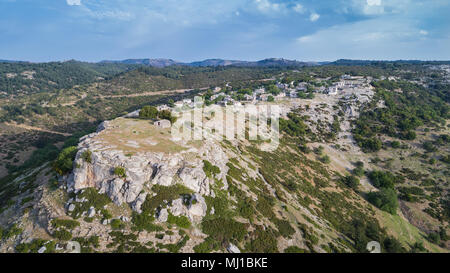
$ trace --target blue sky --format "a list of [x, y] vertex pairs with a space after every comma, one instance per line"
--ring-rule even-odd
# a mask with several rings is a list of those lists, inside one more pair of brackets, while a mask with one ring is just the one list
[[34, 61], [52, 61], [73, 59], [89, 61], [134, 58], [170, 58], [182, 61], [191, 61], [212, 58], [255, 60], [272, 57], [278, 57], [308, 61], [320, 61], [344, 58], [359, 59], [403, 59], [450, 60], [450, 0], [426, 0], [422, 1], [406, 0], [323, 0], [173, 0], [0, 0], [0, 59], [8, 59]]

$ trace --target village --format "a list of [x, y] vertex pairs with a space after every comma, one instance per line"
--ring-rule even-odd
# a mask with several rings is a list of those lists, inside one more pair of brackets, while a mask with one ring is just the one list
[[[238, 106], [250, 104], [277, 102], [295, 99], [313, 99], [316, 94], [322, 94], [330, 96], [335, 96], [339, 94], [350, 94], [360, 89], [365, 89], [370, 87], [371, 77], [356, 76], [342, 75], [339, 80], [331, 84], [327, 84], [328, 79], [315, 79], [320, 86], [317, 86], [307, 82], [297, 82], [283, 83], [277, 80], [275, 84], [261, 86], [253, 90], [249, 89], [234, 90], [228, 83], [223, 87], [216, 87], [212, 90], [200, 93], [206, 105], [216, 104], [222, 106]], [[158, 111], [169, 110], [173, 108], [183, 108], [185, 109], [194, 108], [196, 104], [193, 99], [188, 98], [174, 102], [171, 105], [165, 104], [157, 106]]]

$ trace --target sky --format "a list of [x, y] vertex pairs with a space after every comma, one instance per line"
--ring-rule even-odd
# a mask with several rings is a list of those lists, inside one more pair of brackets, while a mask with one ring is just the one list
[[391, 60], [406, 59], [435, 60], [450, 60], [450, 0], [444, 0], [290, 0], [0, 0], [0, 59], [38, 62], [49, 61], [61, 61], [73, 59], [85, 61], [116, 60], [135, 58], [167, 58], [186, 62], [214, 58], [251, 61], [274, 57], [307, 61], [331, 61], [339, 59]]

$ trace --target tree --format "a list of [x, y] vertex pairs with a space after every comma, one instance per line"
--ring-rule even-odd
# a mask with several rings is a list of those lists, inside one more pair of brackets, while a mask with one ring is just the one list
[[161, 110], [163, 111], [159, 111], [157, 115], [159, 119], [165, 119], [169, 120], [172, 124], [175, 123], [175, 122], [177, 118], [174, 116], [172, 116], [172, 114], [170, 110]]
[[139, 117], [141, 118], [148, 119], [153, 119], [157, 118], [158, 114], [158, 109], [152, 106], [144, 106], [139, 113]]
[[73, 146], [66, 148], [61, 151], [53, 165], [54, 168], [56, 172], [57, 172], [61, 175], [68, 173], [73, 169], [73, 161], [75, 158], [77, 151], [77, 147]]
[[353, 175], [349, 175], [344, 178], [343, 181], [347, 186], [355, 190], [357, 190], [360, 183], [360, 181], [357, 177]]
[[383, 188], [379, 190], [381, 191], [376, 192], [372, 192], [368, 193], [367, 198], [368, 196], [368, 201], [374, 205], [382, 210], [390, 213], [394, 215], [396, 215], [396, 211], [398, 207], [398, 202], [397, 195], [394, 189], [388, 188]]
[[380, 188], [394, 188], [394, 185], [396, 181], [396, 177], [391, 173], [386, 171], [387, 172], [379, 171], [371, 171], [368, 176], [371, 182], [375, 187]]
[[267, 101], [269, 102], [273, 102], [274, 101], [274, 97], [272, 96], [268, 96]]

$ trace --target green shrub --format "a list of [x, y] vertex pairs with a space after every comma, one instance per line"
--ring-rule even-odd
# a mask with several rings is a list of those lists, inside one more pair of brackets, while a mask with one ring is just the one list
[[203, 160], [204, 166], [203, 165], [203, 170], [207, 176], [207, 177], [211, 178], [215, 176], [215, 175], [220, 173], [220, 169], [216, 166], [211, 164], [209, 161], [205, 160]]
[[17, 224], [13, 224], [11, 227], [6, 230], [4, 230], [1, 232], [2, 234], [1, 238], [2, 236], [5, 240], [6, 239], [12, 238], [19, 235], [24, 231], [21, 228], [17, 227]]
[[176, 184], [172, 186], [166, 186], [154, 185], [151, 190], [157, 194], [153, 197], [151, 194], [147, 195], [146, 199], [141, 207], [142, 211], [149, 214], [153, 214], [156, 208], [158, 208], [165, 200], [169, 202], [178, 198], [185, 195], [189, 195], [193, 193], [193, 191], [183, 185], [179, 184]]
[[125, 228], [125, 224], [119, 219], [112, 219], [110, 225], [113, 230], [117, 230]]
[[275, 225], [276, 225], [278, 230], [283, 237], [289, 237], [295, 233], [295, 231], [292, 227], [288, 221], [275, 218], [274, 221]]
[[84, 161], [88, 163], [92, 163], [92, 152], [90, 150], [86, 150], [82, 153], [81, 157]]
[[388, 188], [381, 188], [380, 191], [376, 192], [371, 192], [367, 194], [368, 201], [377, 207], [394, 215], [396, 214], [396, 211], [398, 207], [398, 200], [397, 195], [394, 189]]
[[149, 119], [153, 119], [157, 118], [158, 112], [157, 108], [152, 106], [145, 106], [140, 110], [139, 115], [140, 118]]
[[148, 232], [160, 231], [164, 229], [163, 228], [153, 223], [154, 221], [154, 217], [144, 212], [140, 214], [136, 212], [133, 212], [131, 221], [133, 225], [134, 225], [132, 229], [137, 231], [141, 231], [145, 230]]
[[46, 247], [45, 253], [54, 253], [55, 251], [56, 243], [52, 241], [49, 241], [41, 239], [34, 239], [29, 243], [23, 243], [16, 245], [15, 250], [18, 253], [38, 253], [38, 250], [44, 246]]
[[159, 111], [157, 115], [159, 119], [165, 119], [170, 121], [171, 123], [172, 124], [176, 122], [177, 118], [178, 117], [173, 116], [171, 111], [169, 110], [161, 110], [163, 111]]
[[202, 231], [206, 234], [210, 236], [215, 240], [221, 242], [225, 242], [223, 241], [229, 242], [232, 240], [241, 241], [247, 233], [246, 225], [242, 223], [234, 221], [233, 219], [225, 218], [216, 218], [214, 219], [207, 219], [202, 222]]
[[319, 160], [323, 163], [326, 164], [329, 164], [331, 161], [329, 156], [327, 155], [325, 155], [321, 157], [320, 158]]
[[211, 237], [207, 237], [203, 242], [195, 246], [194, 247], [193, 249], [195, 253], [208, 253], [214, 250], [216, 250], [220, 249], [221, 245], [221, 243], [216, 241]]
[[56, 219], [52, 219], [51, 223], [54, 228], [58, 228], [62, 227], [70, 229], [74, 229], [76, 227], [80, 226], [80, 224], [79, 222], [75, 220], [65, 219], [60, 219], [54, 218]]
[[169, 213], [167, 221], [170, 224], [174, 224], [178, 226], [178, 227], [185, 228], [189, 228], [191, 224], [189, 220], [186, 216], [174, 216], [173, 214]]
[[277, 236], [270, 228], [266, 228], [264, 231], [261, 226], [256, 226], [256, 230], [251, 233], [251, 237], [250, 241], [246, 245], [246, 249], [251, 252], [256, 253], [274, 253], [278, 252], [277, 243]]
[[343, 178], [344, 185], [345, 184], [349, 187], [355, 190], [357, 190], [360, 183], [360, 181], [357, 177], [353, 175], [350, 175]]
[[284, 249], [284, 253], [309, 253], [309, 251], [305, 249], [300, 248], [296, 246], [291, 246]]
[[392, 141], [391, 143], [391, 147], [395, 149], [400, 148], [401, 145], [399, 141]]
[[72, 234], [68, 231], [64, 229], [62, 229], [54, 231], [53, 236], [54, 237], [58, 239], [63, 241], [67, 241], [71, 240], [72, 236]]
[[53, 169], [54, 167], [55, 171], [61, 175], [66, 174], [72, 171], [73, 167], [73, 162], [75, 158], [77, 152], [77, 148], [76, 146], [72, 146], [62, 150], [60, 154], [58, 156], [56, 160], [53, 164]]
[[396, 181], [396, 177], [391, 173], [386, 171], [387, 172], [379, 171], [373, 171], [368, 174], [368, 176], [371, 182], [375, 187], [380, 188], [394, 188], [394, 185]]
[[91, 208], [89, 207], [93, 207], [97, 210], [95, 211], [100, 211], [104, 209], [104, 206], [110, 203], [111, 201], [109, 197], [105, 194], [99, 194], [96, 189], [92, 188], [85, 188], [82, 193], [78, 195], [79, 200], [80, 199], [84, 198], [88, 201], [79, 203], [75, 203], [76, 206], [74, 210], [70, 214], [73, 218], [77, 218], [82, 212], [87, 211]]
[[352, 173], [356, 176], [360, 177], [364, 175], [364, 168], [360, 166], [356, 167], [355, 169], [353, 169]]
[[430, 233], [427, 237], [428, 240], [433, 243], [439, 245], [441, 241], [441, 239], [440, 234], [436, 232], [431, 232], [433, 233]]
[[114, 170], [114, 175], [116, 175], [121, 178], [125, 179], [126, 177], [126, 170], [122, 167], [115, 167]]

